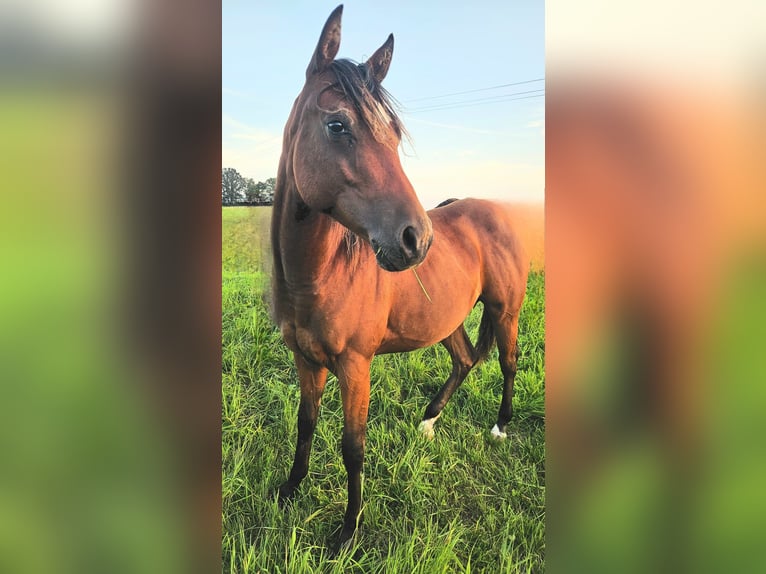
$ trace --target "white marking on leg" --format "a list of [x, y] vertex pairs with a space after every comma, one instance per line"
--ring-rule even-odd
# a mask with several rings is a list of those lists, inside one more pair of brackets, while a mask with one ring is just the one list
[[420, 423], [419, 428], [420, 432], [426, 437], [433, 440], [435, 434], [433, 429], [435, 421], [438, 419], [441, 413], [437, 416], [429, 419], [425, 419]]
[[497, 440], [503, 440], [507, 438], [507, 434], [505, 432], [501, 432], [497, 424], [495, 424], [491, 430], [491, 436]]

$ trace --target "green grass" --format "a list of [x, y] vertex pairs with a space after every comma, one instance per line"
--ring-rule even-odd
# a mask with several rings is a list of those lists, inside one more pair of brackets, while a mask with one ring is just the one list
[[271, 259], [270, 242], [268, 233], [271, 211], [271, 207], [227, 207], [222, 209], [222, 266], [225, 271], [256, 271], [269, 272]]
[[[331, 551], [346, 504], [346, 475], [340, 451], [342, 412], [337, 381], [331, 374], [323, 400], [309, 471], [294, 501], [284, 510], [278, 509], [273, 492], [288, 475], [294, 452], [299, 391], [292, 359], [268, 315], [264, 294], [267, 283], [262, 254], [239, 257], [236, 247], [224, 245], [232, 254], [223, 261], [223, 389], [222, 393], [223, 571], [276, 573], [353, 572], [410, 573], [455, 572], [539, 572], [544, 570], [545, 449], [544, 436], [544, 274], [532, 273], [520, 323], [521, 357], [514, 401], [515, 412], [507, 440], [499, 444], [489, 437], [500, 404], [502, 379], [495, 353], [472, 372], [444, 410], [432, 442], [422, 437], [417, 428], [425, 407], [451, 371], [449, 356], [440, 346], [409, 353], [376, 357], [371, 370], [372, 386], [364, 480], [364, 520], [353, 550], [334, 556]], [[228, 208], [224, 210], [224, 231], [240, 246], [255, 214]], [[474, 340], [481, 310], [476, 308], [466, 322]], [[252, 240], [258, 251], [260, 237]]]

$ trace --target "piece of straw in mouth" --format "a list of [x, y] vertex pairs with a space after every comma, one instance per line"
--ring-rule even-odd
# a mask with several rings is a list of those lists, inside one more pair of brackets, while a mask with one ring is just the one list
[[423, 284], [416, 271], [414, 267], [413, 266], [412, 270], [421, 288], [429, 302], [433, 302], [432, 301]]

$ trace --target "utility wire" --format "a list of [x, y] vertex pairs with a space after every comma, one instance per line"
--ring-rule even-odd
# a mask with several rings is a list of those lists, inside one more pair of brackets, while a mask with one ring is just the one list
[[488, 87], [440, 95], [410, 99], [402, 101], [402, 103], [406, 103], [430, 100], [460, 95], [485, 91], [520, 85], [542, 81], [546, 78], [539, 78], [530, 80], [522, 81], [499, 85]]
[[544, 87], [540, 89], [531, 90], [502, 94], [483, 98], [464, 100], [460, 100], [452, 102], [448, 102], [438, 103], [419, 108], [413, 108], [413, 111], [418, 110], [424, 110], [433, 107], [438, 107], [451, 105], [464, 104], [496, 100], [513, 96], [530, 94], [544, 91]]
[[506, 101], [512, 101], [544, 96], [544, 89], [539, 89], [535, 90], [531, 90], [506, 94], [484, 98], [454, 102], [446, 102], [439, 104], [417, 108], [405, 109], [405, 113], [416, 113], [473, 106]]

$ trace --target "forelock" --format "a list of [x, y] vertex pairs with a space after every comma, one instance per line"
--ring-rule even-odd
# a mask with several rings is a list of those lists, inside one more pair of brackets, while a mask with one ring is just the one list
[[406, 133], [399, 117], [395, 110], [397, 105], [394, 99], [375, 78], [366, 64], [360, 64], [348, 59], [337, 59], [330, 64], [330, 68], [335, 73], [338, 87], [345, 97], [354, 107], [377, 141], [381, 142], [385, 140], [389, 129], [394, 129], [398, 140]]

